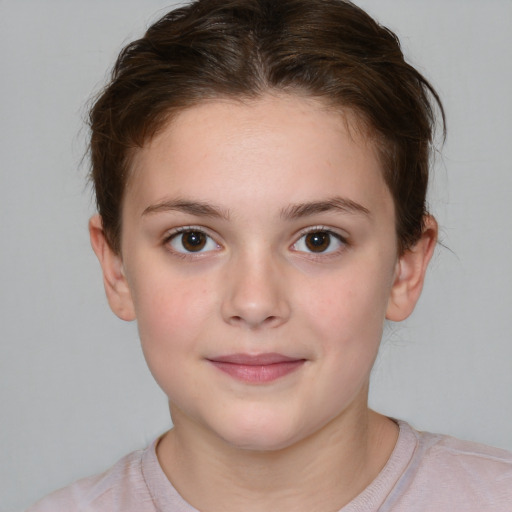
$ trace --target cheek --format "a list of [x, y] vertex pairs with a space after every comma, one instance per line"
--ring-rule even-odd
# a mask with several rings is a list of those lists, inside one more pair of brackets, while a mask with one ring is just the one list
[[[199, 382], [190, 375], [194, 363], [200, 359], [198, 347], [205, 334], [204, 320], [207, 307], [204, 290], [201, 285], [191, 286], [189, 282], [174, 279], [171, 283], [158, 279], [143, 289], [137, 289], [135, 300], [138, 327], [142, 350], [148, 367], [156, 382], [172, 402], [187, 403], [201, 394]], [[182, 384], [188, 382], [186, 390]]]
[[308, 297], [303, 297], [301, 309], [308, 312], [308, 317], [325, 341], [324, 350], [344, 353], [344, 358], [348, 355], [347, 351], [354, 349], [354, 358], [358, 354], [365, 352], [365, 347], [372, 352], [378, 347], [382, 334], [390, 288], [390, 280], [385, 272], [378, 265], [370, 266], [363, 263], [359, 267], [352, 267], [350, 272], [341, 272], [336, 276], [331, 275], [327, 279], [315, 282]]
[[151, 331], [164, 329], [169, 332], [179, 330], [186, 326], [189, 328], [198, 323], [191, 320], [204, 314], [204, 309], [208, 307], [211, 296], [208, 292], [207, 280], [195, 280], [174, 275], [166, 276], [165, 273], [156, 272], [147, 274], [135, 280], [132, 287], [135, 309], [139, 326]]
[[208, 292], [208, 282], [204, 280], [181, 279], [174, 276], [170, 278], [162, 278], [162, 274], [147, 275], [138, 281], [144, 286], [138, 286], [134, 283], [134, 301], [139, 333], [144, 354], [151, 370], [157, 379], [160, 371], [167, 372], [169, 365], [176, 366], [181, 364], [180, 355], [186, 353], [193, 353], [198, 344], [208, 331], [208, 323], [212, 310], [215, 306], [212, 302], [214, 295]]

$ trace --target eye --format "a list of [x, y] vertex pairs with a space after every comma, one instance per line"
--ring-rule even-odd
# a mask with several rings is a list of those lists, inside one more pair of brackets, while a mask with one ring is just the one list
[[197, 253], [211, 251], [219, 248], [219, 245], [209, 236], [201, 230], [192, 228], [190, 229], [183, 229], [172, 235], [168, 238], [168, 242], [174, 251], [184, 254], [189, 253]]
[[309, 253], [331, 253], [337, 251], [345, 245], [343, 238], [339, 235], [330, 231], [318, 229], [313, 231], [308, 232], [302, 235], [292, 247], [292, 250]]

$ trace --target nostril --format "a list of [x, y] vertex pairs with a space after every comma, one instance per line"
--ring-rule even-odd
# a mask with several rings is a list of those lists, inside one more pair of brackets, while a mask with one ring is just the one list
[[275, 327], [286, 321], [289, 315], [289, 305], [280, 286], [275, 283], [269, 283], [267, 279], [256, 279], [258, 276], [249, 278], [246, 272], [241, 278], [232, 280], [232, 286], [223, 298], [221, 304], [221, 313], [224, 321], [234, 326], [242, 326], [250, 328]]
[[272, 315], [265, 318], [261, 321], [253, 322], [249, 321], [243, 316], [238, 315], [234, 315], [230, 317], [229, 321], [234, 325], [248, 324], [250, 325], [254, 324], [253, 327], [271, 326], [280, 323], [279, 316]]

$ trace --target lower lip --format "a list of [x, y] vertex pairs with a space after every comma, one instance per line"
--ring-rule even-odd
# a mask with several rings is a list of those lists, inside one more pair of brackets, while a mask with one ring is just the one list
[[304, 364], [305, 360], [293, 360], [261, 365], [252, 365], [214, 361], [210, 361], [215, 367], [234, 378], [244, 382], [258, 384], [271, 382], [283, 377], [299, 369]]

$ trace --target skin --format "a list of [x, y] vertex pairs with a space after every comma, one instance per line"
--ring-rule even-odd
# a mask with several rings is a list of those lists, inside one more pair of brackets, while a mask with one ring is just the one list
[[[268, 95], [252, 102], [207, 101], [181, 113], [135, 156], [123, 208], [121, 254], [113, 252], [106, 241], [98, 215], [90, 220], [91, 243], [102, 265], [106, 292], [113, 311], [124, 320], [137, 320], [144, 353], [151, 372], [168, 397], [174, 428], [161, 439], [157, 451], [161, 466], [181, 495], [200, 511], [338, 510], [363, 490], [384, 466], [396, 442], [397, 428], [392, 421], [367, 409], [369, 375], [379, 347], [385, 318], [399, 322], [411, 313], [422, 289], [425, 272], [436, 241], [437, 229], [434, 219], [427, 217], [423, 236], [413, 248], [398, 256], [393, 200], [382, 177], [381, 166], [372, 144], [364, 137], [353, 117], [329, 111], [320, 103], [300, 96]], [[245, 380], [219, 369], [218, 359], [235, 354], [254, 356], [272, 353], [294, 360], [293, 372], [265, 381], [265, 367], [254, 371], [264, 381]], [[184, 243], [200, 236], [205, 245], [199, 252], [189, 251]], [[329, 242], [319, 250], [310, 244], [314, 237]]]

